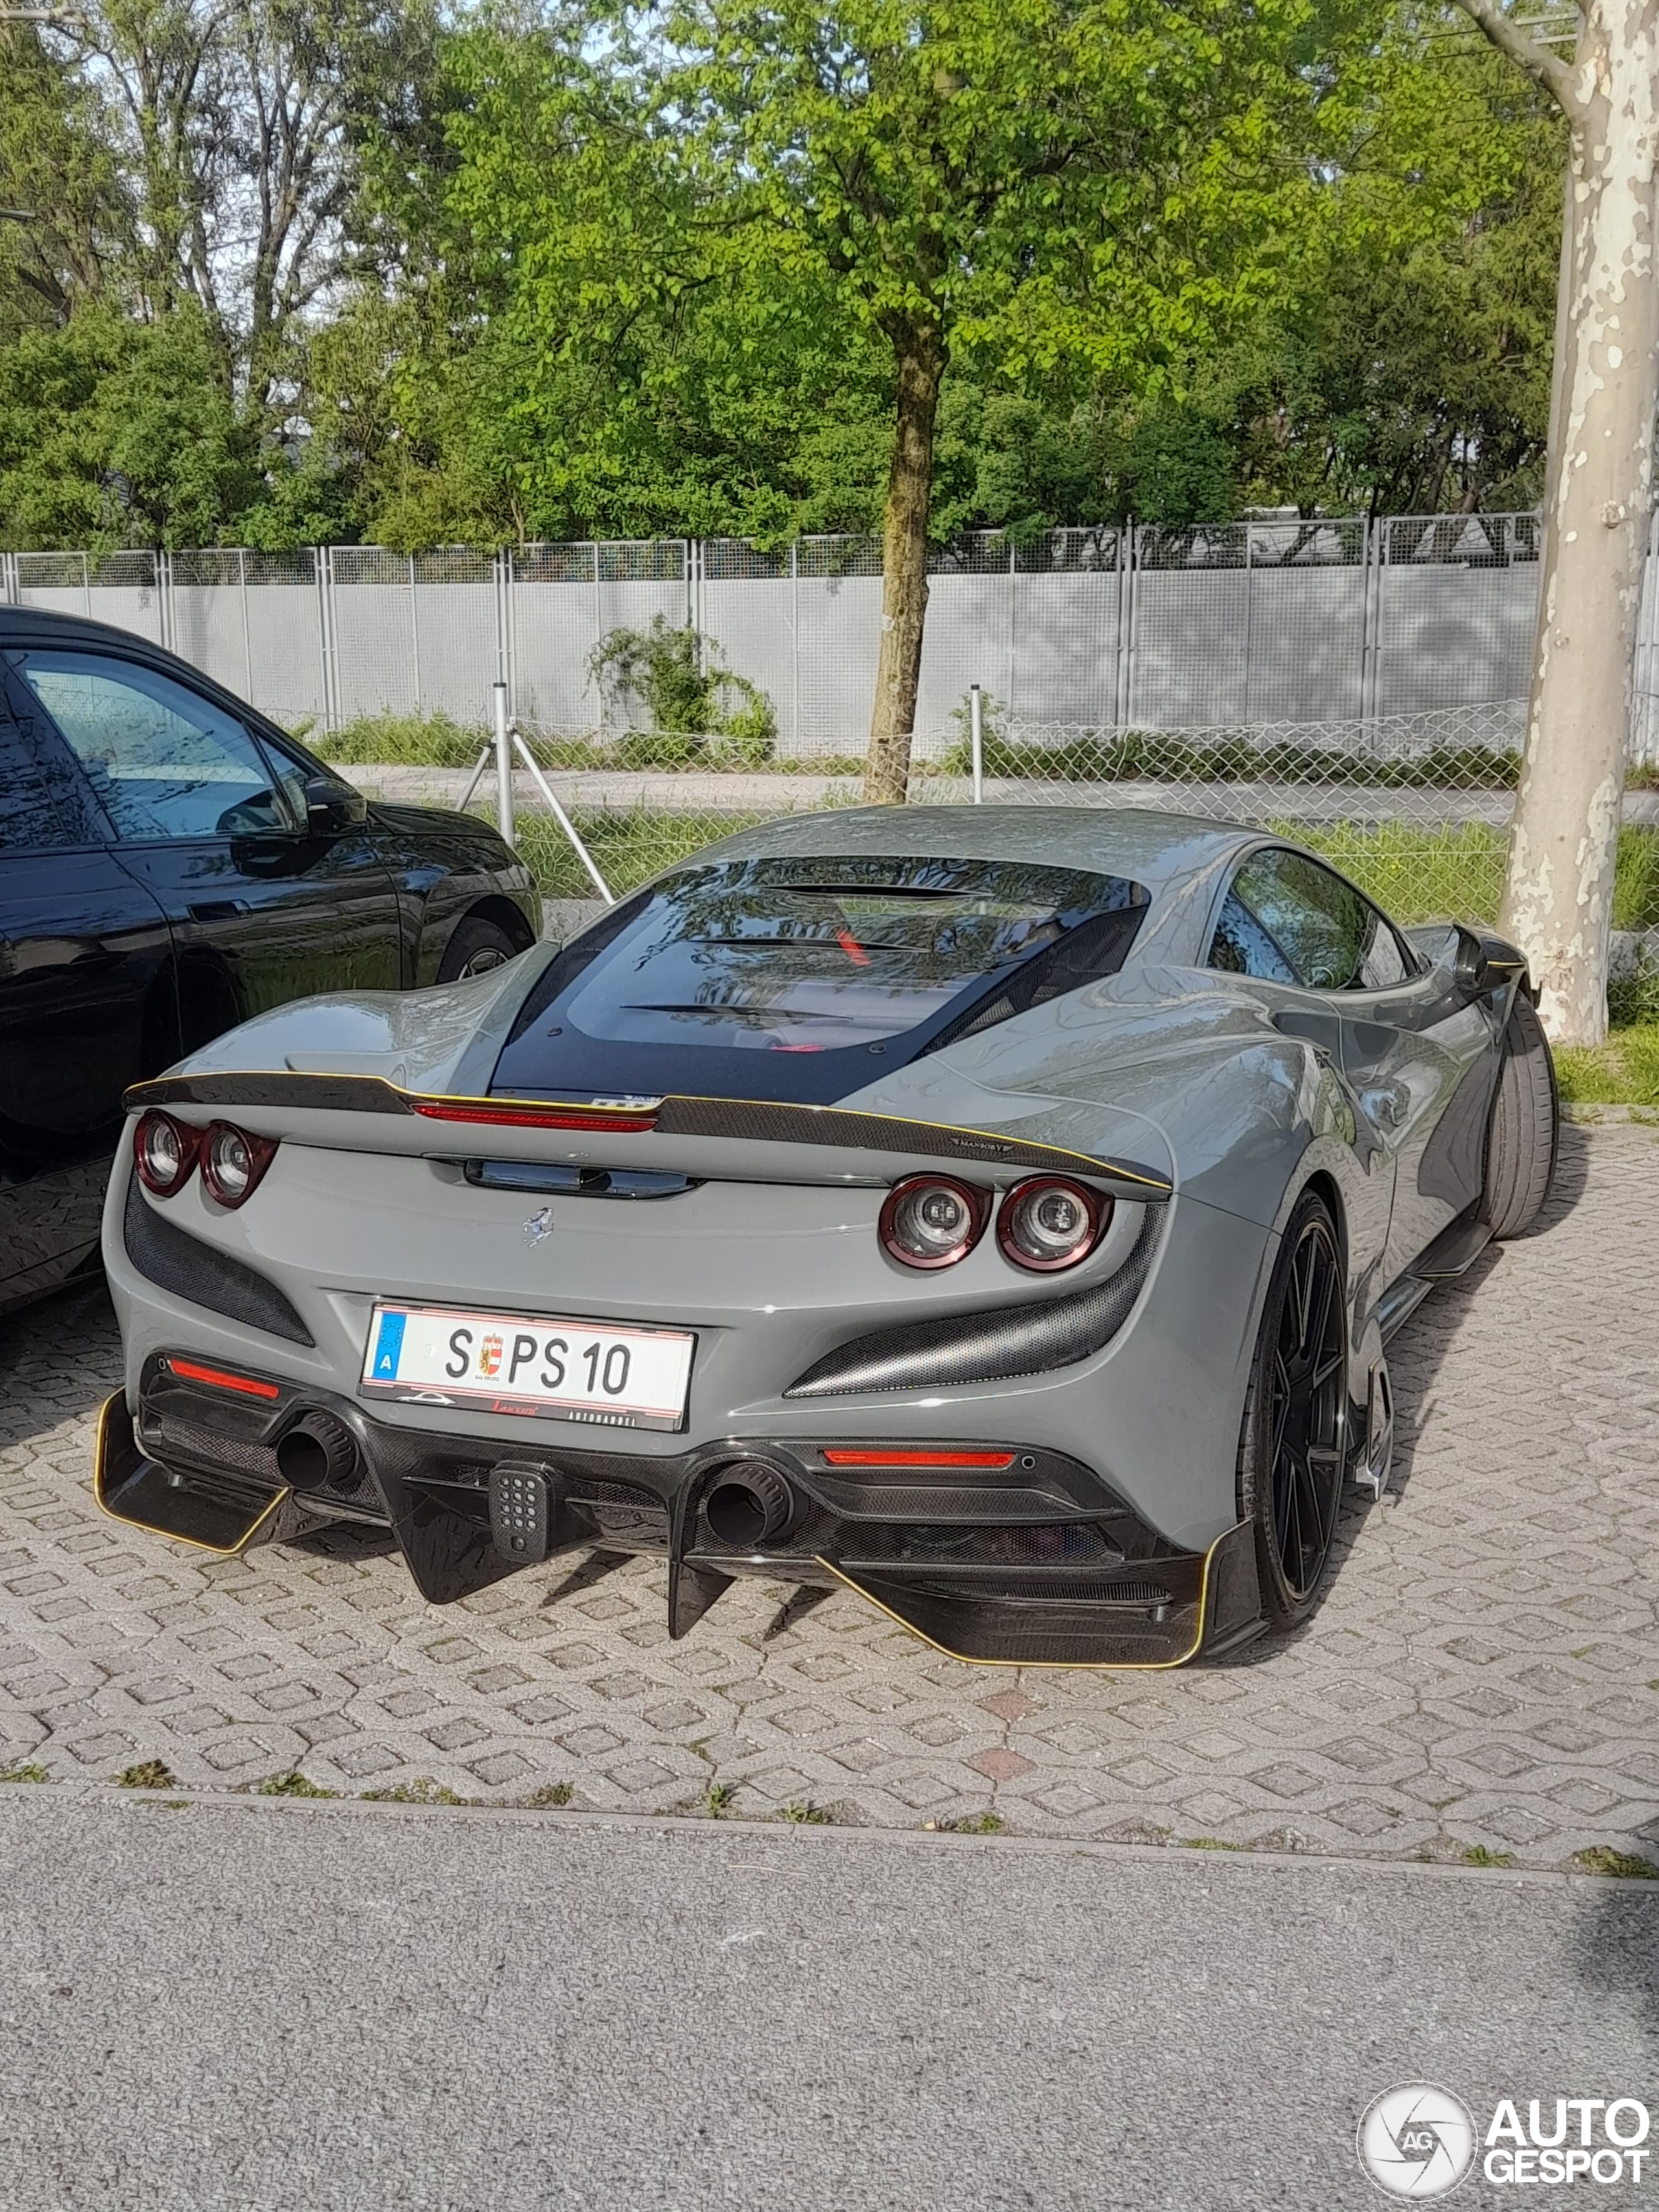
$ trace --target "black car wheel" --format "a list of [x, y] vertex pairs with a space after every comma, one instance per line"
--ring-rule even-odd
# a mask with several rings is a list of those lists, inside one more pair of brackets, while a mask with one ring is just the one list
[[1531, 999], [1518, 992], [1504, 1033], [1503, 1052], [1489, 1130], [1482, 1214], [1498, 1240], [1517, 1237], [1532, 1224], [1543, 1204], [1553, 1182], [1559, 1134], [1559, 1097], [1550, 1046]]
[[1255, 1356], [1241, 1437], [1239, 1485], [1240, 1517], [1254, 1521], [1262, 1596], [1270, 1626], [1282, 1632], [1296, 1626], [1310, 1610], [1328, 1565], [1342, 1492], [1349, 1443], [1346, 1398], [1347, 1338], [1341, 1251], [1330, 1212], [1317, 1194], [1306, 1193], [1292, 1212], [1273, 1270]]
[[458, 925], [445, 950], [435, 980], [441, 984], [481, 975], [514, 958], [520, 949], [499, 926], [482, 916], [468, 915]]

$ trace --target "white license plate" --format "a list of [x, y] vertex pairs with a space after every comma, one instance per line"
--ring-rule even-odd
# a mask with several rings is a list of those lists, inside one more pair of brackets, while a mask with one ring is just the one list
[[371, 1321], [360, 1389], [363, 1395], [420, 1403], [483, 1407], [495, 1413], [625, 1426], [678, 1429], [683, 1425], [696, 1336], [689, 1333], [633, 1325], [603, 1325], [544, 1316], [376, 1304]]

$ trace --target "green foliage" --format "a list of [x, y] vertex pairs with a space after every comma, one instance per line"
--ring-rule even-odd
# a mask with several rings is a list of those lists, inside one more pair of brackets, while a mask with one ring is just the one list
[[252, 440], [238, 422], [207, 320], [198, 309], [183, 304], [161, 322], [141, 323], [100, 307], [82, 307], [63, 327], [27, 329], [0, 351], [0, 540], [10, 546], [61, 545], [94, 549], [212, 544], [232, 534], [240, 514], [260, 495], [262, 479]]
[[340, 1794], [313, 1782], [297, 1769], [283, 1774], [267, 1778], [258, 1784], [255, 1794], [266, 1796], [318, 1800], [335, 1799]]
[[152, 1759], [127, 1766], [116, 1778], [118, 1786], [146, 1790], [163, 1790], [178, 1788], [178, 1779], [160, 1759]]
[[365, 1802], [405, 1803], [450, 1807], [465, 1807], [470, 1801], [428, 1777], [417, 1777], [408, 1782], [360, 1793]]
[[830, 1820], [830, 1813], [809, 1802], [793, 1801], [781, 1807], [781, 1817], [786, 1823], [792, 1825], [829, 1825]]
[[483, 728], [466, 729], [442, 711], [428, 717], [387, 713], [357, 717], [331, 733], [305, 736], [304, 742], [319, 757], [335, 763], [356, 764], [412, 764], [471, 769], [487, 738]]
[[46, 1784], [51, 1779], [48, 1769], [36, 1762], [15, 1762], [0, 1769], [0, 1784]]
[[1496, 1850], [1483, 1845], [1465, 1846], [1462, 1852], [1462, 1863], [1472, 1867], [1494, 1869], [1510, 1869], [1516, 1864], [1514, 1854]]
[[775, 720], [769, 697], [749, 680], [723, 667], [714, 647], [692, 627], [672, 628], [659, 613], [645, 630], [617, 627], [597, 642], [587, 660], [591, 678], [621, 702], [636, 702], [650, 716], [651, 730], [629, 735], [618, 748], [618, 757], [629, 767], [677, 766], [695, 759], [757, 764], [769, 757], [776, 739]]
[[561, 1808], [570, 1804], [575, 1794], [574, 1785], [567, 1780], [542, 1786], [520, 1801], [525, 1807], [534, 1809]]
[[1562, 1098], [1571, 1103], [1622, 1105], [1641, 1109], [1659, 1109], [1659, 1022], [1651, 1021], [1614, 1030], [1601, 1047], [1558, 1047], [1555, 1056]]
[[1608, 1846], [1595, 1846], [1575, 1854], [1572, 1863], [1576, 1870], [1590, 1875], [1627, 1879], [1659, 1880], [1659, 1865], [1642, 1856], [1621, 1851]]

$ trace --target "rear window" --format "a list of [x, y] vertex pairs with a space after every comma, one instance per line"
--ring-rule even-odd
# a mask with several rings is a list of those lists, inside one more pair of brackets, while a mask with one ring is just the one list
[[866, 1085], [889, 1066], [1119, 968], [1146, 900], [1138, 884], [1092, 872], [1017, 863], [872, 858], [842, 861], [775, 857], [690, 867], [629, 902], [553, 960], [524, 1006], [495, 1073], [494, 1090], [521, 1096], [656, 1095], [671, 1091], [824, 1103]]

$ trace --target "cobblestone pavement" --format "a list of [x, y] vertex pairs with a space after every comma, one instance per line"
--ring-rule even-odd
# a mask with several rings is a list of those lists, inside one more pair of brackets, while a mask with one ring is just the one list
[[576, 1803], [646, 1812], [702, 1809], [720, 1784], [739, 1816], [812, 1809], [844, 1822], [908, 1827], [994, 1812], [1012, 1832], [1456, 1858], [1474, 1846], [1544, 1865], [1599, 1844], [1659, 1857], [1659, 1637], [1656, 1637], [1659, 1131], [1629, 1126], [1564, 1131], [1561, 1177], [1541, 1228], [1432, 1297], [1394, 1346], [1401, 1442], [1390, 1495], [1349, 1511], [1328, 1597], [1302, 1634], [1226, 1667], [1148, 1675], [975, 1669], [942, 1659], [856, 1600], [740, 1582], [680, 1644], [664, 1631], [663, 1570], [649, 1562], [556, 1561], [449, 1609], [425, 1607], [385, 1546], [335, 1538], [209, 1563], [101, 1518], [88, 1492], [93, 1414], [118, 1373], [115, 1331], [101, 1290], [58, 1297], [0, 1326], [0, 1760], [39, 1762], [54, 1777], [106, 1778], [158, 1758], [189, 1788], [238, 1789], [295, 1768], [337, 1792], [383, 1790], [425, 1777], [465, 1796], [511, 1801], [568, 1784]]

